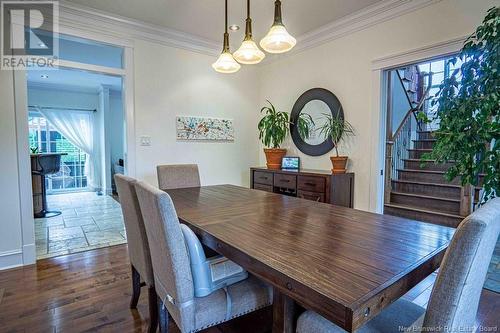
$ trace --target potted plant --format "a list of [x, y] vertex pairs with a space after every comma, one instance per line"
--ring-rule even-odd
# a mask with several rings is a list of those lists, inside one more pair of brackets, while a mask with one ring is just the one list
[[[447, 169], [445, 176], [450, 181], [459, 176], [463, 186], [470, 185], [483, 188], [480, 204], [500, 195], [500, 123], [498, 89], [500, 61], [498, 54], [500, 11], [500, 7], [494, 7], [489, 10], [483, 22], [466, 41], [459, 55], [450, 62], [455, 65], [458, 57], [462, 62], [460, 68], [455, 69], [451, 76], [443, 81], [433, 103], [437, 105], [437, 119], [440, 125], [438, 130], [433, 134], [436, 141], [431, 152], [423, 155], [422, 159], [432, 159], [439, 163], [444, 163], [451, 160], [455, 162]], [[422, 118], [426, 118], [426, 114], [419, 114]]]
[[336, 153], [336, 156], [331, 156], [330, 158], [333, 166], [332, 171], [334, 173], [345, 173], [348, 156], [339, 156], [338, 147], [339, 143], [344, 139], [346, 135], [354, 135], [354, 130], [351, 124], [343, 119], [338, 112], [335, 117], [329, 114], [323, 114], [326, 119], [324, 124], [319, 128], [320, 134], [324, 136], [324, 138], [333, 142]]
[[289, 126], [290, 122], [288, 113], [277, 111], [271, 102], [267, 101], [270, 106], [266, 106], [261, 109], [261, 113], [265, 114], [258, 124], [259, 138], [266, 148], [263, 149], [266, 156], [267, 166], [270, 169], [280, 169], [282, 159], [286, 154], [286, 149], [279, 148], [289, 132]]

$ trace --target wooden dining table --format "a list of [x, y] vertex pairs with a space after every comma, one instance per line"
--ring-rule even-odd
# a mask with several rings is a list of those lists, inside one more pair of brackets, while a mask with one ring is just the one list
[[200, 238], [203, 244], [232, 260], [273, 287], [273, 332], [293, 332], [298, 309], [311, 309], [349, 332], [356, 330], [393, 302], [399, 298], [437, 269], [454, 232], [452, 228], [391, 216], [378, 214], [272, 193], [231, 185], [218, 185], [181, 189], [167, 190], [174, 203], [180, 222], [188, 225]]

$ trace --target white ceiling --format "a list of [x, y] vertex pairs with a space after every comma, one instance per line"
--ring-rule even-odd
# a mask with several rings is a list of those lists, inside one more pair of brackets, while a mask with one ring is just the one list
[[[183, 32], [198, 36], [216, 42], [221, 42], [224, 28], [224, 0], [82, 0], [68, 0], [67, 2], [94, 8], [102, 11]], [[319, 28], [325, 25], [383, 0], [282, 0], [283, 21], [290, 33], [296, 37]], [[261, 39], [272, 24], [274, 11], [274, 0], [253, 0], [251, 4], [251, 15], [253, 23], [253, 31], [256, 41]], [[237, 24], [241, 27], [240, 31], [231, 33], [232, 43], [243, 38], [246, 13], [246, 0], [229, 0], [229, 24]]]
[[106, 85], [112, 90], [121, 91], [122, 82], [121, 77], [101, 74], [71, 69], [60, 68], [56, 70], [46, 70], [36, 68], [27, 71], [27, 77], [28, 85], [32, 86], [34, 85], [40, 87], [45, 85], [49, 87], [57, 87], [69, 89], [80, 89], [86, 91], [98, 91], [101, 85]]

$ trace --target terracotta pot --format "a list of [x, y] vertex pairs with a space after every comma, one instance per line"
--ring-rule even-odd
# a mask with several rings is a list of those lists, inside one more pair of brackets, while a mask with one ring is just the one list
[[276, 148], [265, 148], [264, 151], [266, 156], [267, 164], [267, 168], [270, 169], [277, 170], [281, 168], [281, 165], [282, 159], [286, 154], [287, 150], [286, 149]]
[[331, 156], [330, 158], [333, 166], [332, 171], [334, 174], [345, 173], [346, 173], [346, 166], [348, 158], [348, 156]]

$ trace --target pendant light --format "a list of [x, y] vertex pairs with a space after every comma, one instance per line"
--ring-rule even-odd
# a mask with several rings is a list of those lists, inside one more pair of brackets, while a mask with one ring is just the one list
[[267, 35], [260, 41], [260, 45], [266, 52], [273, 53], [283, 53], [288, 51], [292, 49], [296, 44], [296, 39], [288, 33], [285, 27], [282, 22], [281, 5], [281, 0], [275, 0], [275, 12], [274, 21], [273, 25]]
[[245, 37], [242, 44], [238, 50], [234, 52], [234, 57], [239, 63], [246, 64], [256, 64], [260, 62], [264, 59], [265, 55], [258, 47], [254, 41], [252, 37], [252, 30], [250, 14], [250, 0], [247, 0], [247, 15], [246, 22]]
[[227, 0], [225, 0], [225, 30], [223, 44], [223, 49], [221, 54], [215, 63], [211, 64], [215, 71], [222, 73], [234, 73], [238, 71], [242, 66], [237, 62], [235, 60], [230, 52], [229, 48], [229, 44], [228, 23], [227, 25], [228, 19], [228, 5]]

